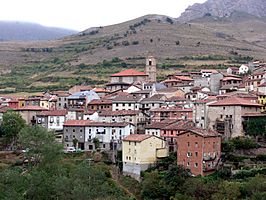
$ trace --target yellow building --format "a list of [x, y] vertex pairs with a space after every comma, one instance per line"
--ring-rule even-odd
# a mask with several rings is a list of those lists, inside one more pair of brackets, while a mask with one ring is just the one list
[[25, 107], [26, 103], [25, 104], [25, 99], [23, 98], [19, 98], [18, 100], [19, 104], [19, 108]]
[[168, 156], [168, 151], [166, 147], [166, 142], [162, 139], [153, 135], [135, 134], [131, 134], [123, 139], [122, 148], [123, 157], [122, 155], [123, 167], [123, 173], [124, 175], [128, 175], [138, 180], [140, 179], [140, 175], [141, 171], [145, 171], [146, 170], [151, 166], [153, 166], [158, 159], [163, 158]]
[[49, 103], [48, 99], [44, 98], [42, 99], [40, 99], [40, 107], [44, 108], [49, 109]]
[[258, 103], [262, 105], [261, 110], [261, 112], [265, 112], [266, 110], [266, 94], [260, 93], [258, 93]]

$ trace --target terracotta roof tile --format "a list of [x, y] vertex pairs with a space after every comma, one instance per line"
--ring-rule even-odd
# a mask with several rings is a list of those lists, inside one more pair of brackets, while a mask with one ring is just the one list
[[122, 71], [118, 73], [112, 74], [111, 77], [115, 77], [128, 76], [147, 76], [144, 72], [140, 72], [133, 69], [128, 69], [123, 71]]
[[176, 79], [183, 81], [193, 81], [193, 79], [187, 76], [175, 76]]
[[129, 135], [123, 139], [123, 141], [127, 141], [140, 142], [152, 137], [151, 135], [137, 134], [132, 134], [130, 135]]
[[67, 110], [51, 110], [49, 111], [43, 111], [38, 115], [43, 116], [66, 116], [68, 112]]
[[89, 124], [91, 122], [88, 120], [67, 120], [66, 122], [65, 120], [64, 126], [85, 126]]
[[120, 110], [116, 111], [103, 111], [99, 112], [99, 116], [124, 116], [133, 115], [137, 115], [141, 113], [141, 111], [137, 110]]
[[219, 133], [215, 131], [202, 129], [193, 127], [194, 128], [191, 128], [186, 131], [179, 134], [177, 135], [182, 135], [182, 134], [190, 132], [198, 135], [202, 137], [218, 137], [221, 135], [217, 134]]
[[95, 99], [91, 101], [87, 104], [90, 105], [97, 105], [108, 104], [112, 104], [112, 100], [106, 99]]
[[14, 110], [21, 111], [43, 111], [48, 110], [48, 109], [38, 106], [24, 106], [26, 107], [17, 108]]
[[250, 106], [261, 107], [261, 105], [257, 103], [252, 102], [249, 100], [243, 99], [245, 98], [240, 98], [235, 96], [231, 96], [231, 97], [226, 98], [213, 103], [209, 104], [209, 106]]

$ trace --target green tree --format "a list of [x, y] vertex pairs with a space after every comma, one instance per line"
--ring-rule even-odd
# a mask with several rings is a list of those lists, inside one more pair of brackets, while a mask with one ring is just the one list
[[98, 138], [93, 138], [93, 142], [96, 150], [100, 147], [100, 142]]
[[217, 200], [222, 200], [226, 199], [230, 200], [234, 200], [238, 199], [241, 195], [240, 188], [241, 184], [237, 182], [234, 182], [225, 181], [221, 182], [218, 188], [218, 192], [213, 195], [212, 194], [212, 199]]
[[73, 147], [75, 147], [76, 148], [78, 143], [78, 139], [74, 138], [72, 142], [73, 142]]
[[59, 160], [62, 153], [62, 146], [58, 144], [55, 140], [55, 136], [54, 136], [53, 132], [50, 132], [46, 129], [40, 126], [36, 125], [31, 127], [27, 126], [20, 131], [19, 136], [19, 141], [22, 146], [27, 149], [26, 156], [30, 164], [36, 165], [40, 162], [42, 162], [50, 164]]
[[152, 171], [154, 172], [146, 173], [145, 173], [143, 182], [142, 183], [142, 188], [141, 195], [143, 199], [153, 199], [151, 200], [160, 199], [165, 199], [169, 198], [167, 191], [167, 189], [164, 181], [163, 181], [161, 176], [158, 171]]
[[18, 135], [21, 129], [25, 127], [26, 125], [26, 123], [24, 119], [19, 114], [12, 111], [8, 111], [3, 115], [2, 130], [3, 136], [6, 144], [7, 146], [10, 145], [11, 147], [12, 148], [16, 146], [17, 144]]
[[245, 123], [247, 134], [248, 134], [255, 137], [259, 136], [266, 137], [266, 117], [262, 118], [258, 118], [250, 119]]

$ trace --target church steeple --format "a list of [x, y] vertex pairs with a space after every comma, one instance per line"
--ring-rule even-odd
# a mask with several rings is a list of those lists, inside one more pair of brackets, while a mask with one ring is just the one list
[[148, 56], [146, 59], [146, 63], [145, 72], [147, 76], [148, 74], [147, 81], [150, 82], [156, 82], [156, 72], [157, 74], [156, 62], [155, 58], [152, 56]]

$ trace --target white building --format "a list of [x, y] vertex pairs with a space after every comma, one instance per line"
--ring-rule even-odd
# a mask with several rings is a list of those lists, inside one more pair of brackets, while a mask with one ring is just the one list
[[138, 96], [129, 95], [125, 96], [117, 96], [117, 97], [113, 99], [112, 105], [112, 109], [113, 111], [120, 110], [139, 110], [140, 104], [140, 100], [141, 102], [142, 97]]
[[115, 123], [95, 122], [88, 122], [85, 128], [85, 150], [95, 150], [95, 147], [94, 138], [98, 139], [100, 143], [100, 148], [103, 150], [121, 150], [121, 144], [123, 139], [127, 136], [134, 133], [135, 131], [135, 127], [133, 124], [127, 123]]
[[249, 69], [248, 65], [244, 65], [244, 64], [240, 66], [239, 69], [239, 74], [244, 74], [248, 73]]
[[37, 124], [41, 125], [46, 128], [50, 130], [61, 131], [63, 130], [63, 125], [66, 119], [67, 111], [65, 110], [53, 110], [51, 111], [44, 111], [37, 115]]

